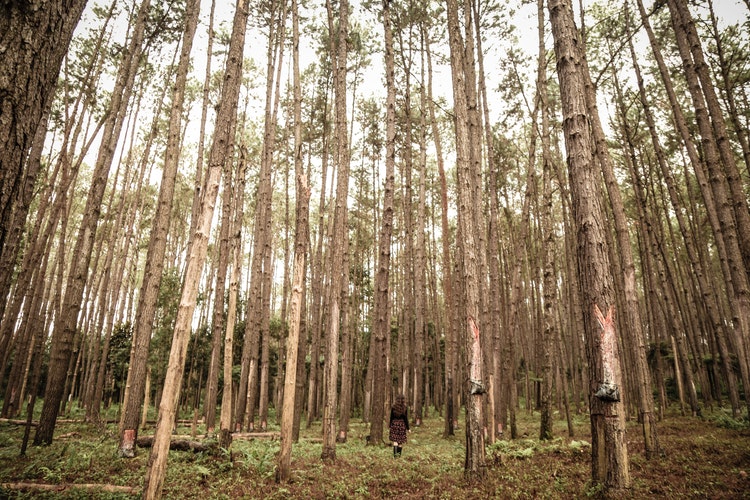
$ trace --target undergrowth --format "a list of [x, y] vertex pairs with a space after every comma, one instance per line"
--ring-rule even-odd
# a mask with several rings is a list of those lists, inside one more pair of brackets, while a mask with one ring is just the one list
[[[293, 446], [291, 482], [279, 485], [274, 480], [279, 441], [274, 439], [235, 439], [229, 448], [198, 453], [170, 451], [163, 497], [181, 499], [381, 499], [397, 497], [441, 499], [466, 498], [600, 498], [605, 495], [600, 485], [591, 481], [591, 447], [588, 415], [575, 416], [573, 437], [569, 436], [565, 421], [555, 420], [554, 438], [545, 442], [531, 437], [538, 435], [538, 412], [517, 412], [517, 439], [500, 439], [486, 446], [486, 476], [480, 482], [464, 476], [464, 426], [452, 436], [443, 437], [443, 419], [433, 411], [424, 419], [422, 427], [414, 427], [401, 457], [395, 459], [388, 445], [367, 446], [368, 425], [358, 420], [351, 424], [347, 442], [337, 444], [334, 464], [321, 462], [321, 428], [319, 422], [301, 430], [301, 439]], [[76, 421], [59, 421], [52, 445], [28, 448], [26, 457], [18, 457], [24, 428], [14, 423], [0, 422], [0, 498], [41, 498], [64, 499], [95, 498], [134, 498], [140, 495], [150, 450], [138, 448], [136, 457], [128, 460], [117, 456], [116, 408], [105, 425], [96, 426]], [[750, 487], [750, 433], [746, 418], [736, 419], [724, 410], [713, 410], [700, 418], [682, 417], [675, 410], [658, 426], [659, 440], [664, 452], [661, 458], [645, 460], [641, 430], [636, 421], [628, 423], [627, 434], [632, 485], [627, 498], [746, 498]], [[133, 494], [99, 493], [72, 487], [77, 484], [103, 484], [133, 487]], [[44, 492], [10, 487], [20, 482], [64, 486], [64, 491]], [[177, 427], [175, 434], [200, 440], [203, 428], [192, 429], [189, 424]], [[272, 414], [268, 431], [279, 432]], [[152, 434], [153, 429], [144, 429], [140, 435]]]

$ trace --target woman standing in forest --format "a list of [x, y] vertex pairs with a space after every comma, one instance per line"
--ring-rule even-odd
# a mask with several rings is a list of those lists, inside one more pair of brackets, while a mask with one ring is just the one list
[[394, 457], [400, 457], [402, 450], [402, 446], [407, 442], [407, 431], [409, 431], [408, 412], [404, 395], [398, 395], [391, 409], [389, 425], [390, 430], [389, 435], [389, 439], [393, 445], [393, 449]]

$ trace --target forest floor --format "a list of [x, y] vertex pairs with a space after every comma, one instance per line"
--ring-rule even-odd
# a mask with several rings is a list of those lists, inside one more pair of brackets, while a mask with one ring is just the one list
[[[539, 413], [518, 412], [518, 439], [501, 440], [487, 447], [487, 478], [481, 483], [464, 478], [463, 426], [453, 437], [443, 439], [443, 419], [432, 411], [422, 426], [413, 430], [400, 458], [394, 458], [390, 446], [366, 446], [367, 426], [354, 418], [347, 443], [337, 444], [335, 464], [324, 464], [321, 460], [320, 423], [302, 431], [300, 442], [293, 447], [291, 482], [279, 485], [274, 480], [275, 459], [280, 443], [272, 439], [235, 439], [230, 449], [211, 452], [171, 451], [163, 493], [169, 499], [307, 499], [424, 498], [437, 499], [510, 498], [560, 499], [601, 497], [601, 492], [590, 482], [591, 466], [589, 417], [580, 414], [575, 420], [575, 437], [569, 438], [565, 421], [555, 421], [555, 439], [544, 442], [538, 441]], [[659, 440], [664, 452], [662, 457], [646, 461], [640, 428], [635, 421], [628, 424], [627, 435], [632, 486], [624, 498], [663, 498], [750, 499], [750, 430], [747, 420], [735, 421], [723, 410], [705, 411], [702, 418], [683, 417], [673, 407], [658, 425]], [[141, 448], [134, 459], [124, 459], [117, 456], [117, 425], [113, 423], [101, 426], [65, 421], [58, 423], [53, 444], [45, 447], [29, 447], [25, 457], [19, 457], [24, 427], [13, 422], [0, 422], [0, 498], [136, 498], [140, 493], [150, 450]], [[190, 434], [190, 427], [179, 427], [177, 433]], [[274, 424], [269, 431], [279, 431]]]

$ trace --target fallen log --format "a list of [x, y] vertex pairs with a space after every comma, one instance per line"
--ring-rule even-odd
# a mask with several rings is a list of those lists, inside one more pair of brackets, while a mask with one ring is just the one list
[[[27, 421], [26, 420], [14, 419], [4, 418], [0, 418], [0, 423], [5, 423], [19, 425], [26, 425]], [[32, 427], [37, 425], [36, 421], [31, 423]]]
[[234, 432], [236, 433], [232, 433], [232, 439], [267, 439], [276, 440], [280, 439], [280, 432], [247, 432], [243, 433], [239, 432]]
[[55, 436], [56, 439], [64, 439], [71, 438], [80, 437], [80, 433], [73, 431], [75, 432], [72, 432]]
[[[201, 452], [212, 450], [217, 450], [218, 446], [216, 442], [203, 443], [203, 442], [186, 439], [171, 439], [169, 450]], [[137, 438], [136, 443], [138, 447], [145, 448], [149, 448], [153, 445], [154, 437], [152, 436], [145, 436]]]
[[140, 487], [121, 486], [108, 484], [79, 484], [75, 483], [55, 484], [20, 482], [16, 483], [2, 483], [1, 488], [8, 490], [33, 491], [42, 491], [61, 492], [69, 490], [81, 490], [97, 492], [136, 494], [140, 493]]

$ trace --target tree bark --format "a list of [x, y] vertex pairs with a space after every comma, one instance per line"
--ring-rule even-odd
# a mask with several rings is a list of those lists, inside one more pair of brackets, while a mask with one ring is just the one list
[[335, 108], [335, 133], [336, 141], [335, 154], [337, 170], [337, 181], [331, 249], [330, 315], [328, 319], [327, 344], [324, 373], [323, 444], [321, 458], [325, 461], [334, 461], [336, 457], [336, 411], [338, 398], [337, 387], [340, 317], [341, 309], [347, 303], [341, 293], [348, 278], [348, 270], [342, 266], [347, 260], [346, 255], [348, 244], [347, 204], [349, 177], [349, 149], [347, 123], [346, 87], [349, 21], [349, 7], [348, 0], [340, 0], [337, 26], [334, 30], [333, 11], [329, 0], [327, 4], [329, 32], [335, 58], [334, 70]]
[[137, 66], [142, 50], [142, 43], [146, 17], [151, 1], [145, 0], [139, 9], [132, 37], [128, 48], [123, 55], [123, 61], [119, 69], [109, 108], [109, 115], [103, 131], [102, 145], [99, 151], [92, 176], [91, 189], [87, 198], [85, 211], [73, 252], [70, 271], [63, 301], [63, 308], [61, 320], [56, 322], [52, 337], [49, 372], [40, 421], [34, 440], [34, 445], [51, 444], [57, 415], [65, 390], [65, 383], [71, 358], [71, 352], [86, 285], [100, 212], [102, 200], [106, 186], [108, 173], [112, 163], [136, 73]]
[[159, 194], [144, 267], [144, 277], [139, 295], [133, 339], [133, 348], [131, 354], [126, 385], [127, 396], [124, 402], [120, 426], [120, 439], [119, 454], [124, 457], [135, 457], [134, 441], [137, 437], [141, 406], [144, 400], [147, 375], [148, 355], [159, 290], [165, 262], [166, 248], [179, 159], [180, 131], [185, 89], [192, 45], [199, 14], [199, 4], [197, 0], [191, 0], [187, 6], [185, 30], [175, 79], [165, 155], [165, 159]]
[[549, 143], [549, 121], [546, 66], [546, 52], [544, 40], [544, 0], [537, 0], [539, 48], [537, 63], [537, 93], [543, 121], [539, 130], [535, 122], [532, 126], [542, 138], [542, 191], [541, 220], [543, 267], [543, 329], [541, 339], [541, 354], [542, 358], [541, 369], [542, 376], [540, 400], [540, 440], [548, 440], [553, 438], [553, 426], [552, 403], [553, 392], [552, 361], [557, 335], [556, 324], [557, 308], [555, 262], [555, 246], [556, 236], [553, 228], [552, 211], [552, 160]]
[[295, 440], [294, 431], [295, 416], [300, 412], [297, 406], [297, 379], [299, 375], [299, 348], [305, 284], [305, 276], [309, 230], [309, 211], [310, 189], [302, 164], [302, 135], [301, 108], [302, 98], [300, 80], [299, 55], [299, 8], [297, 0], [292, 0], [292, 12], [293, 34], [292, 38], [293, 76], [294, 161], [296, 185], [296, 218], [293, 268], [289, 318], [289, 334], [287, 338], [287, 354], [284, 384], [281, 425], [281, 440], [276, 478], [278, 483], [289, 481], [291, 474], [291, 458], [292, 444]]
[[[713, 89], [692, 20], [685, 3], [669, 0], [668, 3], [676, 38], [695, 111], [695, 118], [699, 128], [707, 172], [719, 225], [719, 238], [723, 239], [726, 253], [725, 272], [730, 303], [732, 310], [739, 364], [744, 386], [750, 388], [750, 360], [747, 355], [750, 350], [750, 279], [748, 275], [750, 256], [750, 217], [743, 188], [737, 184], [740, 180], [732, 152], [725, 151], [728, 145], [721, 111], [713, 108], [718, 107]], [[745, 402], [750, 409], [750, 401]]]
[[[15, 255], [18, 249], [15, 242], [9, 240], [14, 214], [20, 215], [27, 213], [30, 200], [23, 196], [23, 188], [29, 181], [33, 186], [35, 177], [34, 164], [27, 164], [27, 156], [32, 147], [37, 130], [53, 97], [63, 59], [67, 52], [75, 28], [86, 5], [87, 0], [58, 0], [51, 2], [35, 1], [28, 2], [7, 2], [0, 9], [0, 44], [3, 56], [0, 65], [0, 97], [0, 107], [3, 111], [0, 120], [0, 215], [0, 262], [13, 262], [6, 254]], [[0, 290], [8, 290], [12, 276], [12, 269], [4, 267], [0, 269]]]
[[598, 178], [595, 173], [589, 112], [586, 105], [586, 60], [580, 49], [581, 39], [573, 20], [571, 4], [564, 0], [550, 0], [548, 4], [554, 40], [563, 115], [563, 126], [568, 156], [569, 174], [578, 242], [577, 257], [584, 314], [584, 334], [589, 362], [589, 396], [591, 416], [592, 448], [592, 480], [605, 488], [608, 493], [624, 492], [630, 485], [627, 448], [625, 438], [625, 415], [619, 392], [622, 388], [622, 377], [614, 319], [614, 292], [607, 247]]
[[230, 249], [232, 256], [232, 266], [229, 281], [229, 298], [227, 316], [227, 322], [224, 337], [223, 368], [223, 383], [220, 416], [220, 426], [219, 445], [224, 448], [228, 448], [231, 444], [232, 421], [233, 385], [234, 334], [237, 312], [238, 291], [241, 269], [242, 238], [241, 234], [244, 215], [244, 207], [247, 161], [247, 155], [244, 145], [240, 145], [240, 158], [236, 181], [234, 182], [233, 223], [230, 245]]
[[383, 440], [383, 427], [386, 393], [390, 385], [390, 378], [387, 371], [387, 361], [388, 355], [386, 339], [390, 336], [391, 311], [389, 297], [389, 280], [391, 265], [391, 240], [393, 232], [395, 163], [395, 103], [396, 99], [394, 49], [391, 19], [391, 1], [384, 0], [382, 6], [382, 18], [384, 33], [386, 92], [386, 129], [385, 182], [383, 194], [381, 225], [378, 243], [377, 271], [375, 277], [374, 316], [373, 335], [374, 343], [373, 354], [374, 364], [372, 403], [372, 415], [370, 425], [370, 439], [368, 444], [379, 447]]
[[222, 207], [220, 227], [218, 238], [218, 260], [215, 285], [211, 326], [211, 348], [204, 406], [204, 415], [207, 434], [215, 431], [216, 409], [218, 397], [218, 381], [220, 361], [222, 346], [225, 335], [224, 317], [225, 313], [225, 292], [229, 277], [228, 274], [230, 255], [230, 227], [234, 225], [234, 218], [232, 201], [235, 194], [232, 185], [232, 166], [230, 162], [225, 162], [223, 169], [223, 178]]
[[483, 480], [486, 474], [483, 428], [483, 396], [484, 392], [482, 362], [482, 341], [480, 335], [479, 267], [477, 252], [482, 251], [476, 234], [482, 229], [475, 227], [474, 205], [480, 202], [475, 197], [475, 178], [478, 173], [472, 170], [476, 166], [471, 160], [470, 140], [480, 140], [470, 136], [466, 83], [464, 45], [461, 34], [458, 17], [458, 6], [456, 0], [447, 0], [448, 24], [455, 118], [456, 146], [456, 160], [459, 198], [458, 205], [458, 224], [460, 231], [459, 242], [463, 267], [464, 302], [461, 312], [465, 344], [469, 358], [469, 374], [470, 384], [466, 405], [466, 449], [464, 466], [465, 474], [472, 479]]
[[[592, 137], [595, 142], [595, 155], [602, 170], [609, 198], [615, 229], [618, 254], [622, 271], [618, 275], [622, 281], [625, 305], [626, 333], [630, 333], [630, 341], [623, 344], [631, 346], [634, 372], [637, 383], [638, 402], [646, 455], [647, 459], [654, 458], [660, 453], [656, 426], [651, 378], [646, 359], [647, 349], [637, 293], [634, 262], [625, 211], [619, 186], [614, 170], [605, 135], [599, 116], [596, 100], [596, 90], [590, 76], [588, 66], [584, 58], [584, 63], [580, 66], [584, 80], [586, 104]], [[585, 59], [584, 48], [580, 53]]]
[[207, 188], [201, 203], [200, 220], [191, 249], [186, 270], [186, 276], [175, 326], [175, 331], [170, 352], [169, 363], [159, 410], [154, 445], [151, 451], [143, 491], [144, 499], [160, 498], [166, 470], [169, 443], [184, 371], [185, 359], [198, 290], [198, 283], [207, 251], [208, 237], [217, 196], [222, 167], [225, 162], [230, 161], [236, 121], [236, 113], [241, 80], [245, 35], [248, 13], [246, 0], [239, 0], [237, 4], [219, 105], [213, 142], [210, 152], [206, 183]]

